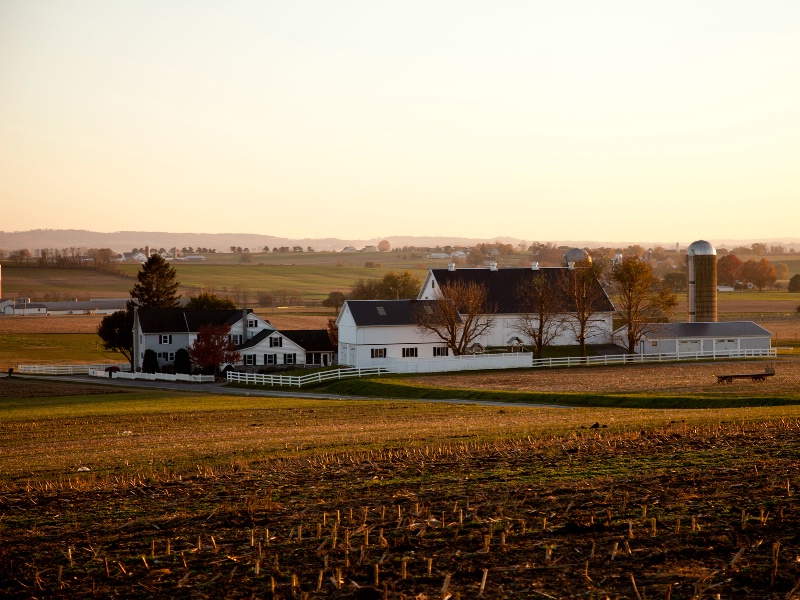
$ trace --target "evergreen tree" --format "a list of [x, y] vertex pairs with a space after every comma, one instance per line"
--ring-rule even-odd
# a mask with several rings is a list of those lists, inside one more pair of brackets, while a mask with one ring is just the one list
[[141, 270], [137, 275], [138, 282], [130, 291], [131, 298], [130, 305], [146, 308], [174, 308], [178, 306], [180, 296], [177, 292], [179, 283], [176, 279], [176, 271], [160, 254], [153, 254], [142, 266]]
[[144, 353], [142, 363], [142, 372], [147, 373], [159, 373], [159, 367], [156, 352], [151, 349], [147, 349]]

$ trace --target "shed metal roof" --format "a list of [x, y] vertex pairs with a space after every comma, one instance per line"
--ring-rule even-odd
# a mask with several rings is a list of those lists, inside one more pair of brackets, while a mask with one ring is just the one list
[[752, 321], [732, 321], [730, 322], [687, 322], [658, 324], [645, 336], [649, 339], [710, 338], [729, 337], [771, 337], [772, 333]]

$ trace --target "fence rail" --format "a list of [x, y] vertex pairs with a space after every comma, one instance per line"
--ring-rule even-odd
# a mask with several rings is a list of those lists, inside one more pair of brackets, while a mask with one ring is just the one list
[[279, 375], [268, 375], [230, 371], [226, 374], [228, 382], [241, 383], [255, 385], [301, 387], [309, 384], [348, 378], [385, 374], [391, 371], [383, 367], [355, 368], [328, 370], [299, 376]]
[[110, 363], [108, 364], [86, 364], [64, 365], [47, 365], [43, 364], [33, 365], [18, 365], [17, 369], [19, 373], [53, 375], [66, 375], [87, 374], [91, 371], [103, 371], [107, 367], [116, 367], [120, 369], [120, 372], [130, 370], [130, 363]]
[[213, 383], [216, 378], [212, 375], [193, 375], [183, 374], [147, 373], [115, 372], [113, 375], [103, 370], [89, 370], [88, 375], [96, 377], [131, 380], [162, 381], [173, 382], [208, 383]]
[[605, 355], [588, 357], [572, 357], [541, 359], [535, 359], [531, 365], [535, 368], [564, 367], [598, 365], [636, 364], [683, 361], [710, 360], [722, 358], [751, 358], [774, 357], [778, 355], [775, 347], [768, 349], [762, 349], [696, 352], [690, 353], [640, 354]]

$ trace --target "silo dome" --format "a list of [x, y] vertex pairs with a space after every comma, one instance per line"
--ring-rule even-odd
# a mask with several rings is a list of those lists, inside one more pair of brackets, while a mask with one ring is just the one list
[[575, 263], [586, 262], [591, 263], [592, 261], [591, 257], [585, 250], [576, 247], [569, 250], [563, 255], [563, 266], [569, 266], [570, 263]]
[[694, 242], [689, 246], [687, 250], [687, 254], [697, 256], [715, 256], [717, 253], [714, 247], [708, 242], [704, 240], [699, 240]]

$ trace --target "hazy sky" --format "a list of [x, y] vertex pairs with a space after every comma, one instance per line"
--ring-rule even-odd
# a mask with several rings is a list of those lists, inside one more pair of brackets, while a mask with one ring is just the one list
[[513, 236], [530, 240], [563, 239], [685, 241], [699, 239], [800, 237], [800, 4], [797, 0], [543, 1], [379, 1], [71, 1], [0, 0], [0, 231], [55, 228], [259, 233], [291, 237], [367, 238], [394, 235]]

